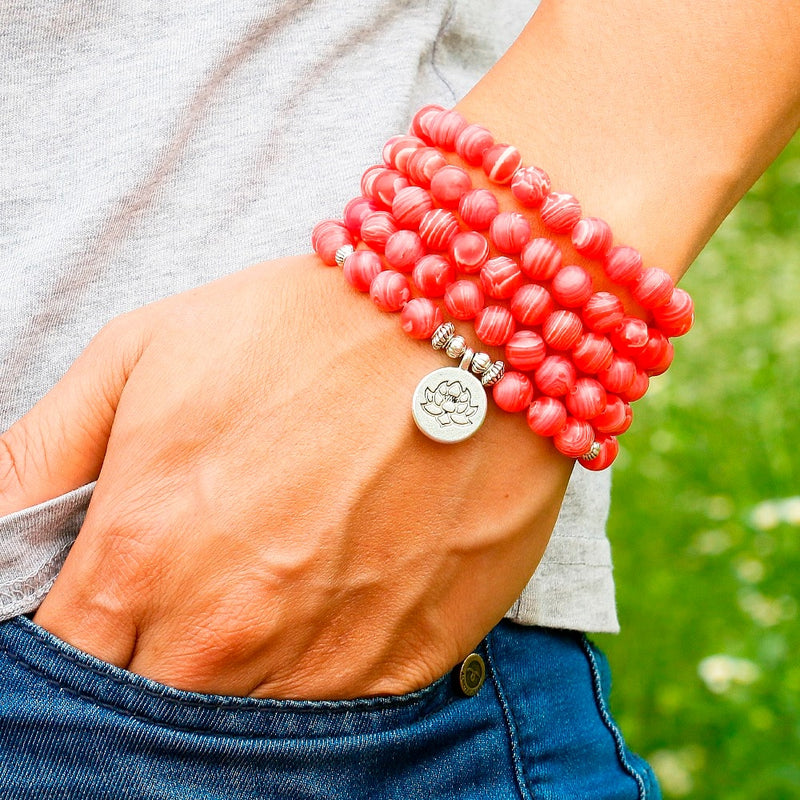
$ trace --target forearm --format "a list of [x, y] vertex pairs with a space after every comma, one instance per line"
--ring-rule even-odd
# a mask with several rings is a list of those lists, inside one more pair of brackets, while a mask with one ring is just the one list
[[545, 0], [512, 48], [458, 106], [469, 120], [489, 126], [498, 140], [513, 143], [521, 150], [526, 164], [537, 164], [548, 171], [555, 187], [579, 197], [585, 214], [601, 216], [611, 224], [617, 240], [641, 249], [646, 263], [666, 269], [676, 277], [684, 272], [725, 216], [790, 138], [800, 123], [800, 19], [792, 2], [776, 2], [766, 7], [753, 1], [724, 4], [707, 0], [666, 4], [654, 1], [595, 3], [588, 0]]

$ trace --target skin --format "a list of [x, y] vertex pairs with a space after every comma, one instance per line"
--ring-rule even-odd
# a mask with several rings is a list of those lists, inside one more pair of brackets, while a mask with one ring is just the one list
[[[98, 478], [84, 527], [35, 621], [84, 651], [170, 685], [205, 692], [276, 697], [331, 698], [402, 692], [428, 684], [464, 657], [508, 609], [537, 565], [553, 526], [572, 465], [529, 431], [523, 420], [492, 409], [479, 435], [456, 447], [437, 446], [416, 432], [407, 409], [417, 379], [443, 362], [430, 348], [399, 335], [396, 318], [376, 312], [331, 269], [323, 269], [314, 255], [261, 264], [118, 318], [105, 327], [55, 388], [0, 438], [0, 514], [21, 509]], [[536, 163], [581, 200], [585, 214], [606, 217], [620, 241], [638, 246], [648, 263], [680, 276], [727, 213], [800, 124], [800, 24], [794, 3], [739, 2], [609, 3], [546, 0], [513, 47], [459, 105], [465, 115], [521, 149], [525, 163]]]

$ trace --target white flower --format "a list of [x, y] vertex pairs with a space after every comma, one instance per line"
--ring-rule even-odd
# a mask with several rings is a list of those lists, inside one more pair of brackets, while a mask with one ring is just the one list
[[702, 659], [698, 666], [698, 674], [710, 691], [717, 694], [722, 694], [728, 691], [734, 684], [745, 685], [752, 684], [761, 677], [761, 669], [757, 664], [744, 658], [739, 658], [723, 654], [715, 654]]

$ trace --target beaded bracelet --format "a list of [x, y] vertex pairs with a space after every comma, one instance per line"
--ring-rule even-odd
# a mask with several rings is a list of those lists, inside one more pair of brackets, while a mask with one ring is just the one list
[[[608, 466], [619, 452], [616, 437], [631, 425], [630, 403], [646, 393], [650, 376], [666, 371], [674, 353], [668, 337], [686, 333], [694, 320], [691, 298], [662, 270], [643, 267], [641, 257], [635, 249], [614, 243], [609, 225], [597, 218], [582, 218], [579, 202], [570, 195], [551, 191], [549, 176], [538, 167], [524, 167], [517, 148], [495, 142], [488, 129], [468, 124], [459, 113], [428, 105], [415, 114], [409, 135], [392, 137], [383, 148], [384, 164], [367, 168], [361, 179], [361, 195], [345, 205], [343, 220], [327, 220], [315, 226], [311, 244], [326, 264], [340, 264], [349, 283], [369, 296], [382, 311], [400, 311], [402, 329], [414, 338], [432, 338], [432, 345], [461, 360], [460, 368], [446, 367], [423, 378], [414, 394], [413, 415], [419, 429], [437, 441], [459, 441], [477, 430], [485, 415], [484, 387], [492, 386], [496, 405], [509, 412], [526, 411], [529, 427], [540, 436], [551, 436], [557, 449], [592, 470]], [[560, 247], [551, 238], [531, 238], [531, 224], [521, 212], [500, 212], [498, 200], [489, 189], [474, 189], [468, 172], [445, 157], [448, 150], [473, 167], [481, 164], [490, 182], [510, 188], [512, 196], [529, 213], [538, 213], [545, 227], [557, 235], [569, 234], [576, 252], [599, 261], [609, 281], [629, 288], [634, 299], [653, 316], [651, 322], [625, 314], [621, 299], [609, 292], [593, 292], [591, 276], [580, 266], [564, 265]], [[486, 344], [505, 347], [505, 357], [516, 371], [504, 372], [504, 362], [492, 362], [488, 354], [475, 354], [443, 319], [438, 299], [456, 320], [474, 320], [476, 336]], [[485, 306], [486, 295], [498, 303]], [[490, 241], [498, 255], [491, 259]]]

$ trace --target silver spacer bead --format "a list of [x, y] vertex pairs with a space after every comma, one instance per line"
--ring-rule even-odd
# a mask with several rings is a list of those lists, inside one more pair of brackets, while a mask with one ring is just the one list
[[474, 374], [479, 375], [483, 374], [493, 364], [491, 357], [487, 354], [483, 352], [478, 352], [474, 354], [472, 361], [471, 369]]
[[353, 246], [348, 244], [349, 245], [344, 245], [337, 249], [335, 255], [335, 262], [340, 268], [344, 266], [344, 263], [347, 257], [355, 251]]
[[434, 349], [444, 349], [455, 335], [455, 328], [452, 322], [446, 322], [439, 326], [434, 332], [431, 337], [431, 343]]
[[594, 441], [589, 451], [586, 453], [580, 456], [580, 460], [589, 461], [593, 460], [598, 457], [601, 451], [601, 447], [600, 442]]
[[459, 368], [465, 370], [469, 371], [475, 354], [473, 350], [469, 347], [466, 347], [465, 351], [460, 361]]
[[492, 363], [490, 367], [481, 375], [481, 382], [485, 388], [493, 385], [499, 381], [503, 377], [505, 369], [503, 361], [497, 361]]
[[445, 347], [445, 351], [449, 357], [457, 359], [461, 358], [465, 352], [467, 347], [466, 340], [460, 334], [452, 337]]

